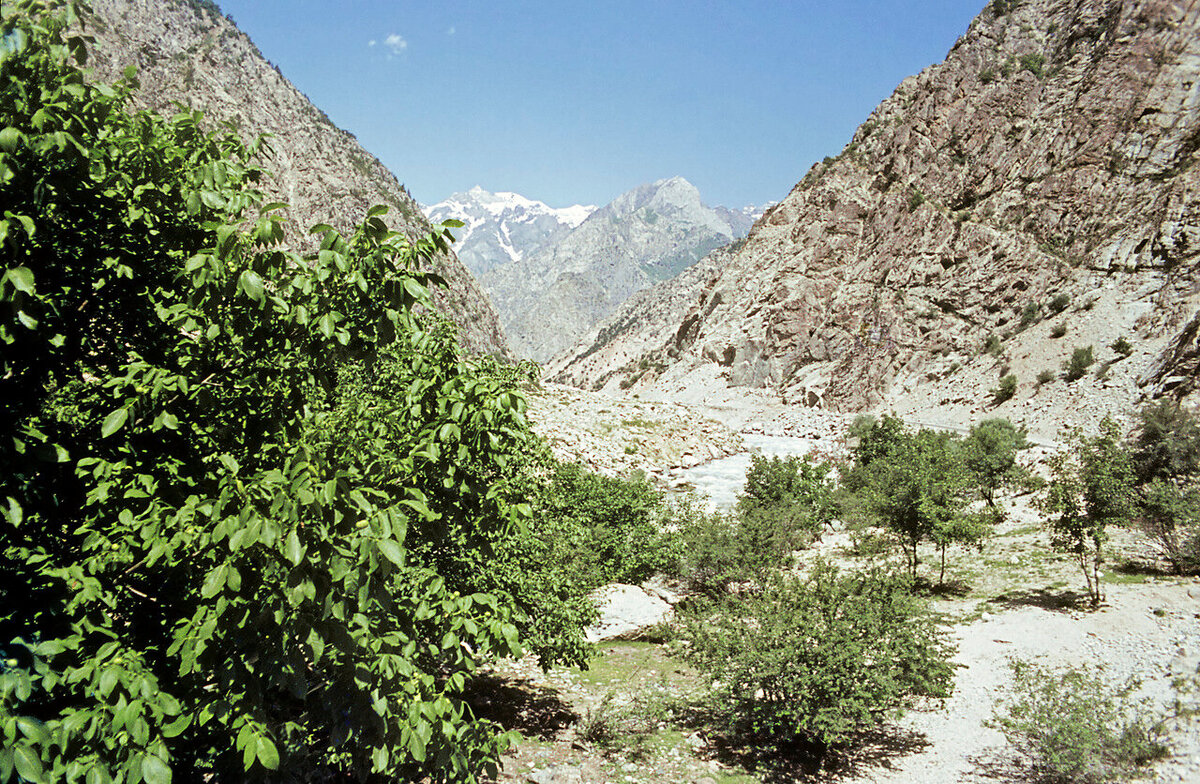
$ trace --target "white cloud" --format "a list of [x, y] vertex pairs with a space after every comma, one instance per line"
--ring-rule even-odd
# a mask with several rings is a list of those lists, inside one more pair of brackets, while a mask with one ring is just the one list
[[368, 43], [368, 47], [373, 47], [377, 45], [377, 41], [375, 39], [371, 39]]
[[456, 27], [452, 26], [450, 27], [449, 27], [447, 31], [447, 35], [451, 36], [455, 35], [456, 31]]
[[406, 40], [401, 36], [395, 33], [391, 33], [384, 39], [384, 43], [388, 48], [392, 55], [398, 55], [404, 52], [408, 45]]

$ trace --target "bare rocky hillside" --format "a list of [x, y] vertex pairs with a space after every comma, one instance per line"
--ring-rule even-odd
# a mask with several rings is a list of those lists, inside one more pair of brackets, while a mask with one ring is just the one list
[[[175, 101], [200, 110], [213, 122], [230, 122], [246, 138], [269, 132], [271, 151], [264, 163], [273, 176], [266, 186], [271, 196], [291, 205], [290, 218], [302, 229], [324, 222], [345, 233], [360, 222], [371, 204], [390, 204], [389, 225], [414, 237], [427, 231], [429, 226], [419, 207], [396, 178], [349, 133], [337, 127], [264, 58], [252, 41], [211, 4], [192, 0], [92, 0], [86, 31], [96, 38], [89, 62], [99, 79], [117, 80], [127, 65], [135, 65], [140, 86], [136, 99], [153, 109], [173, 114]], [[438, 260], [438, 271], [450, 285], [435, 294], [439, 307], [459, 325], [461, 342], [466, 350], [477, 353], [507, 353], [497, 317], [481, 287], [452, 253]], [[291, 238], [300, 247], [307, 240], [299, 234]]]
[[[574, 385], [678, 395], [696, 380], [719, 374], [727, 385], [773, 389], [788, 401], [848, 410], [889, 407], [958, 422], [987, 414], [1017, 418], [1123, 409], [1142, 396], [1192, 393], [1200, 360], [1197, 272], [1200, 250], [1200, 29], [1200, 3], [1165, 0], [997, 0], [985, 8], [941, 63], [905, 80], [868, 118], [839, 155], [814, 166], [786, 198], [759, 221], [743, 247], [712, 273], [661, 287], [671, 300], [657, 309], [652, 291], [616, 314], [553, 363], [547, 376]], [[1077, 347], [1093, 346], [1095, 361], [1084, 378], [1068, 383], [1060, 367]], [[1006, 374], [1017, 375], [1017, 394], [994, 410], [990, 390]], [[1108, 346], [1123, 335], [1132, 345], [1128, 356]]]

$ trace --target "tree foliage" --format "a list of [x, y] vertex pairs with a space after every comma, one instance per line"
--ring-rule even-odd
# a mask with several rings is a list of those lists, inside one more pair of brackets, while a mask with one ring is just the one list
[[1019, 451], [1028, 447], [1024, 431], [1015, 427], [1006, 419], [989, 419], [972, 426], [962, 445], [965, 464], [982, 496], [989, 506], [994, 506], [996, 492], [1005, 487], [1011, 486], [1027, 478], [1029, 473], [1017, 463], [1016, 458]]
[[1134, 471], [1138, 479], [1141, 493], [1139, 515], [1142, 526], [1178, 573], [1200, 569], [1200, 491], [1196, 481], [1200, 473], [1200, 422], [1192, 411], [1182, 408], [1177, 402], [1164, 400], [1143, 407], [1138, 413], [1138, 424], [1129, 441]]
[[260, 205], [254, 143], [204, 129], [196, 112], [166, 119], [127, 107], [133, 76], [114, 86], [87, 84], [78, 67], [88, 42], [64, 34], [69, 17], [47, 16], [36, 2], [5, 3], [0, 55], [0, 405], [0, 493], [5, 518], [0, 546], [0, 732], [0, 780], [146, 781], [288, 779], [341, 776], [470, 781], [494, 764], [507, 740], [490, 724], [475, 720], [461, 697], [466, 680], [483, 660], [517, 653], [544, 597], [505, 573], [505, 544], [530, 529], [528, 462], [537, 451], [513, 385], [460, 358], [451, 331], [432, 311], [426, 262], [449, 243], [446, 231], [416, 242], [388, 230], [378, 206], [349, 237], [318, 225], [319, 250], [303, 258], [282, 246], [284, 205]]
[[748, 552], [757, 553], [761, 559], [759, 566], [778, 566], [784, 564], [794, 551], [811, 543], [834, 517], [832, 466], [826, 462], [815, 462], [806, 456], [768, 457], [752, 454], [750, 467], [747, 471], [743, 495], [738, 500], [737, 508], [742, 537]]
[[1101, 421], [1098, 435], [1088, 437], [1078, 430], [1070, 431], [1064, 440], [1070, 445], [1050, 459], [1051, 475], [1042, 507], [1053, 515], [1050, 521], [1051, 546], [1074, 555], [1084, 576], [1090, 600], [1096, 606], [1104, 599], [1100, 580], [1100, 567], [1103, 562], [1108, 526], [1126, 524], [1132, 520], [1135, 512], [1134, 472], [1129, 454], [1122, 444], [1120, 427], [1112, 418], [1106, 417]]
[[862, 498], [869, 518], [890, 531], [900, 543], [912, 578], [916, 577], [919, 560], [918, 545], [926, 541], [935, 543], [941, 551], [944, 571], [945, 548], [951, 543], [978, 544], [986, 531], [985, 518], [966, 515], [971, 483], [960, 445], [951, 434], [924, 429], [914, 433], [908, 432], [897, 418], [885, 417], [884, 421], [865, 433], [856, 450], [856, 462], [846, 476], [846, 486]]

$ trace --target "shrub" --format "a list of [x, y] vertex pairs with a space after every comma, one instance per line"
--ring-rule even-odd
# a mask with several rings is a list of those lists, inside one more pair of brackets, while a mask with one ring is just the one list
[[1001, 377], [998, 387], [989, 391], [993, 398], [993, 402], [998, 405], [1012, 398], [1015, 394], [1018, 382], [1015, 375], [1010, 374]]
[[654, 735], [669, 716], [666, 706], [652, 697], [637, 696], [630, 698], [619, 698], [610, 692], [605, 694], [600, 703], [588, 710], [578, 726], [578, 734], [580, 738], [599, 747], [607, 754], [616, 754], [635, 761], [647, 759], [652, 756]]
[[1060, 293], [1051, 299], [1048, 304], [1048, 308], [1051, 313], [1056, 314], [1060, 313], [1068, 307], [1071, 301], [1070, 295], [1064, 293]]
[[926, 201], [926, 196], [919, 190], [914, 187], [910, 188], [908, 200], [908, 207], [911, 212], [915, 210]]
[[1051, 382], [1055, 379], [1056, 375], [1052, 370], [1042, 370], [1037, 375], [1036, 379], [1039, 386]]
[[1143, 529], [1154, 541], [1177, 572], [1189, 572], [1200, 568], [1200, 495], [1193, 484], [1200, 471], [1200, 422], [1194, 414], [1173, 401], [1164, 400], [1143, 407], [1138, 413], [1139, 423], [1129, 441], [1134, 470], [1141, 485], [1141, 501], [1139, 516]]
[[988, 84], [992, 82], [996, 79], [995, 71], [991, 69], [985, 69], [979, 72], [978, 77], [983, 84]]
[[1133, 351], [1133, 345], [1122, 335], [1115, 340], [1109, 347], [1122, 358], [1128, 357]]
[[1145, 707], [1130, 700], [1139, 683], [1131, 681], [1115, 688], [1105, 683], [1098, 671], [1071, 668], [1055, 671], [1031, 663], [1014, 661], [1012, 694], [998, 705], [989, 724], [1002, 732], [1019, 755], [1027, 762], [1036, 781], [1070, 784], [1090, 784], [1125, 779], [1142, 773], [1145, 765], [1166, 755], [1167, 748], [1161, 726], [1145, 719]]
[[1040, 78], [1043, 74], [1043, 70], [1046, 59], [1045, 56], [1039, 53], [1032, 53], [1021, 56], [1019, 61], [1022, 69], [1030, 72], [1036, 77]]
[[818, 757], [834, 744], [899, 712], [914, 696], [947, 696], [952, 686], [951, 647], [946, 633], [911, 594], [908, 580], [879, 571], [843, 576], [832, 566], [819, 561], [805, 578], [777, 574], [753, 592], [693, 606], [682, 614], [680, 634], [687, 643], [679, 652], [713, 683], [707, 706], [716, 726], [733, 740], [771, 749], [806, 744]]
[[1041, 306], [1038, 302], [1030, 301], [1025, 304], [1021, 311], [1020, 315], [1019, 328], [1023, 329], [1035, 323], [1039, 318], [1041, 311]]
[[1003, 353], [1003, 344], [1001, 338], [994, 334], [989, 334], [984, 343], [983, 350], [986, 353], [998, 357]]
[[1087, 370], [1094, 362], [1093, 347], [1089, 345], [1086, 347], [1079, 347], [1075, 348], [1070, 359], [1063, 366], [1066, 380], [1070, 383], [1081, 378], [1086, 374]]
[[1139, 481], [1148, 482], [1156, 478], [1171, 481], [1190, 478], [1200, 474], [1200, 418], [1174, 401], [1164, 399], [1144, 406], [1138, 412], [1138, 423], [1131, 437], [1133, 462]]
[[1154, 542], [1176, 573], [1183, 574], [1200, 570], [1200, 491], [1193, 487], [1183, 487], [1171, 481], [1157, 478], [1141, 489], [1141, 502], [1139, 508], [1139, 520], [1143, 530]]
[[751, 575], [759, 572], [764, 559], [764, 553], [749, 547], [736, 518], [728, 513], [707, 511], [694, 502], [681, 502], [676, 508], [674, 516], [675, 540], [678, 544], [673, 565], [666, 571], [681, 580], [693, 592], [714, 598], [726, 593], [731, 584], [745, 580]]
[[746, 476], [744, 493], [738, 501], [741, 523], [752, 540], [766, 552], [775, 553], [780, 561], [797, 548], [809, 544], [833, 518], [832, 497], [833, 483], [829, 476], [832, 466], [826, 462], [817, 463], [806, 457], [791, 456], [784, 458], [753, 455]]
[[1067, 332], [1067, 327], [1065, 322], [1060, 322], [1054, 325], [1053, 325], [1049, 333], [1050, 337], [1056, 339], [1063, 337]]
[[849, 428], [848, 434], [852, 438], [857, 439], [858, 443], [852, 450], [852, 456], [857, 466], [865, 466], [877, 459], [892, 453], [901, 443], [905, 435], [905, 429], [903, 421], [897, 417], [885, 414], [881, 421], [870, 415], [858, 415]]
[[608, 477], [590, 471], [575, 463], [558, 463], [533, 501], [535, 518], [557, 520], [554, 557], [569, 563], [577, 581], [588, 590], [612, 582], [636, 584], [667, 567], [671, 559], [670, 550], [659, 524], [664, 512], [662, 497], [644, 480]]

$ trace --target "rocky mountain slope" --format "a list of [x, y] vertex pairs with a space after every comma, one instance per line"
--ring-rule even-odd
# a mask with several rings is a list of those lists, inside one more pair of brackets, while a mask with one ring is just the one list
[[[418, 206], [397, 179], [349, 133], [338, 128], [263, 57], [252, 41], [210, 3], [199, 0], [93, 0], [85, 31], [96, 38], [89, 62], [99, 79], [116, 80], [127, 65], [135, 65], [140, 86], [136, 99], [159, 112], [174, 112], [175, 101], [203, 111], [211, 123], [230, 122], [245, 138], [269, 132], [271, 150], [263, 164], [274, 175], [266, 185], [271, 197], [291, 204], [290, 217], [302, 229], [325, 222], [344, 232], [358, 224], [372, 204], [389, 204], [388, 225], [413, 237], [428, 231], [428, 223]], [[494, 310], [473, 277], [452, 254], [437, 260], [437, 270], [450, 284], [435, 294], [439, 307], [459, 325], [462, 346], [470, 352], [506, 353], [505, 342]], [[299, 247], [310, 240], [299, 232], [289, 239]]]
[[656, 281], [671, 278], [710, 252], [746, 234], [754, 216], [745, 212], [704, 206], [696, 188], [680, 176], [633, 189], [593, 213], [568, 235], [537, 253], [492, 269], [480, 277], [492, 299], [515, 354], [543, 361], [576, 341], [589, 327], [612, 312], [633, 293]]
[[[848, 410], [888, 407], [959, 422], [986, 415], [1034, 416], [1123, 409], [1143, 396], [1192, 393], [1200, 364], [1197, 270], [1200, 257], [1200, 4], [1170, 0], [997, 0], [986, 7], [941, 63], [907, 79], [870, 116], [839, 155], [814, 166], [786, 198], [757, 223], [743, 247], [714, 271], [662, 290], [690, 307], [662, 306], [672, 322], [647, 317], [659, 307], [648, 299], [629, 303], [589, 339], [579, 342], [548, 374], [565, 383], [679, 396], [698, 380], [772, 389], [788, 400]], [[1069, 383], [1058, 371], [1075, 348], [1093, 346], [1096, 362], [1081, 379]], [[1017, 375], [1017, 395], [996, 408], [989, 390], [1003, 374]], [[1132, 344], [1127, 355], [1108, 346], [1123, 335]]]
[[456, 237], [454, 249], [460, 260], [478, 277], [501, 265], [520, 260], [551, 245], [576, 228], [597, 208], [593, 205], [574, 205], [564, 208], [555, 208], [512, 192], [491, 193], [477, 186], [464, 193], [456, 193], [444, 200], [423, 209], [430, 220], [436, 224], [451, 218], [466, 224], [454, 232]]

